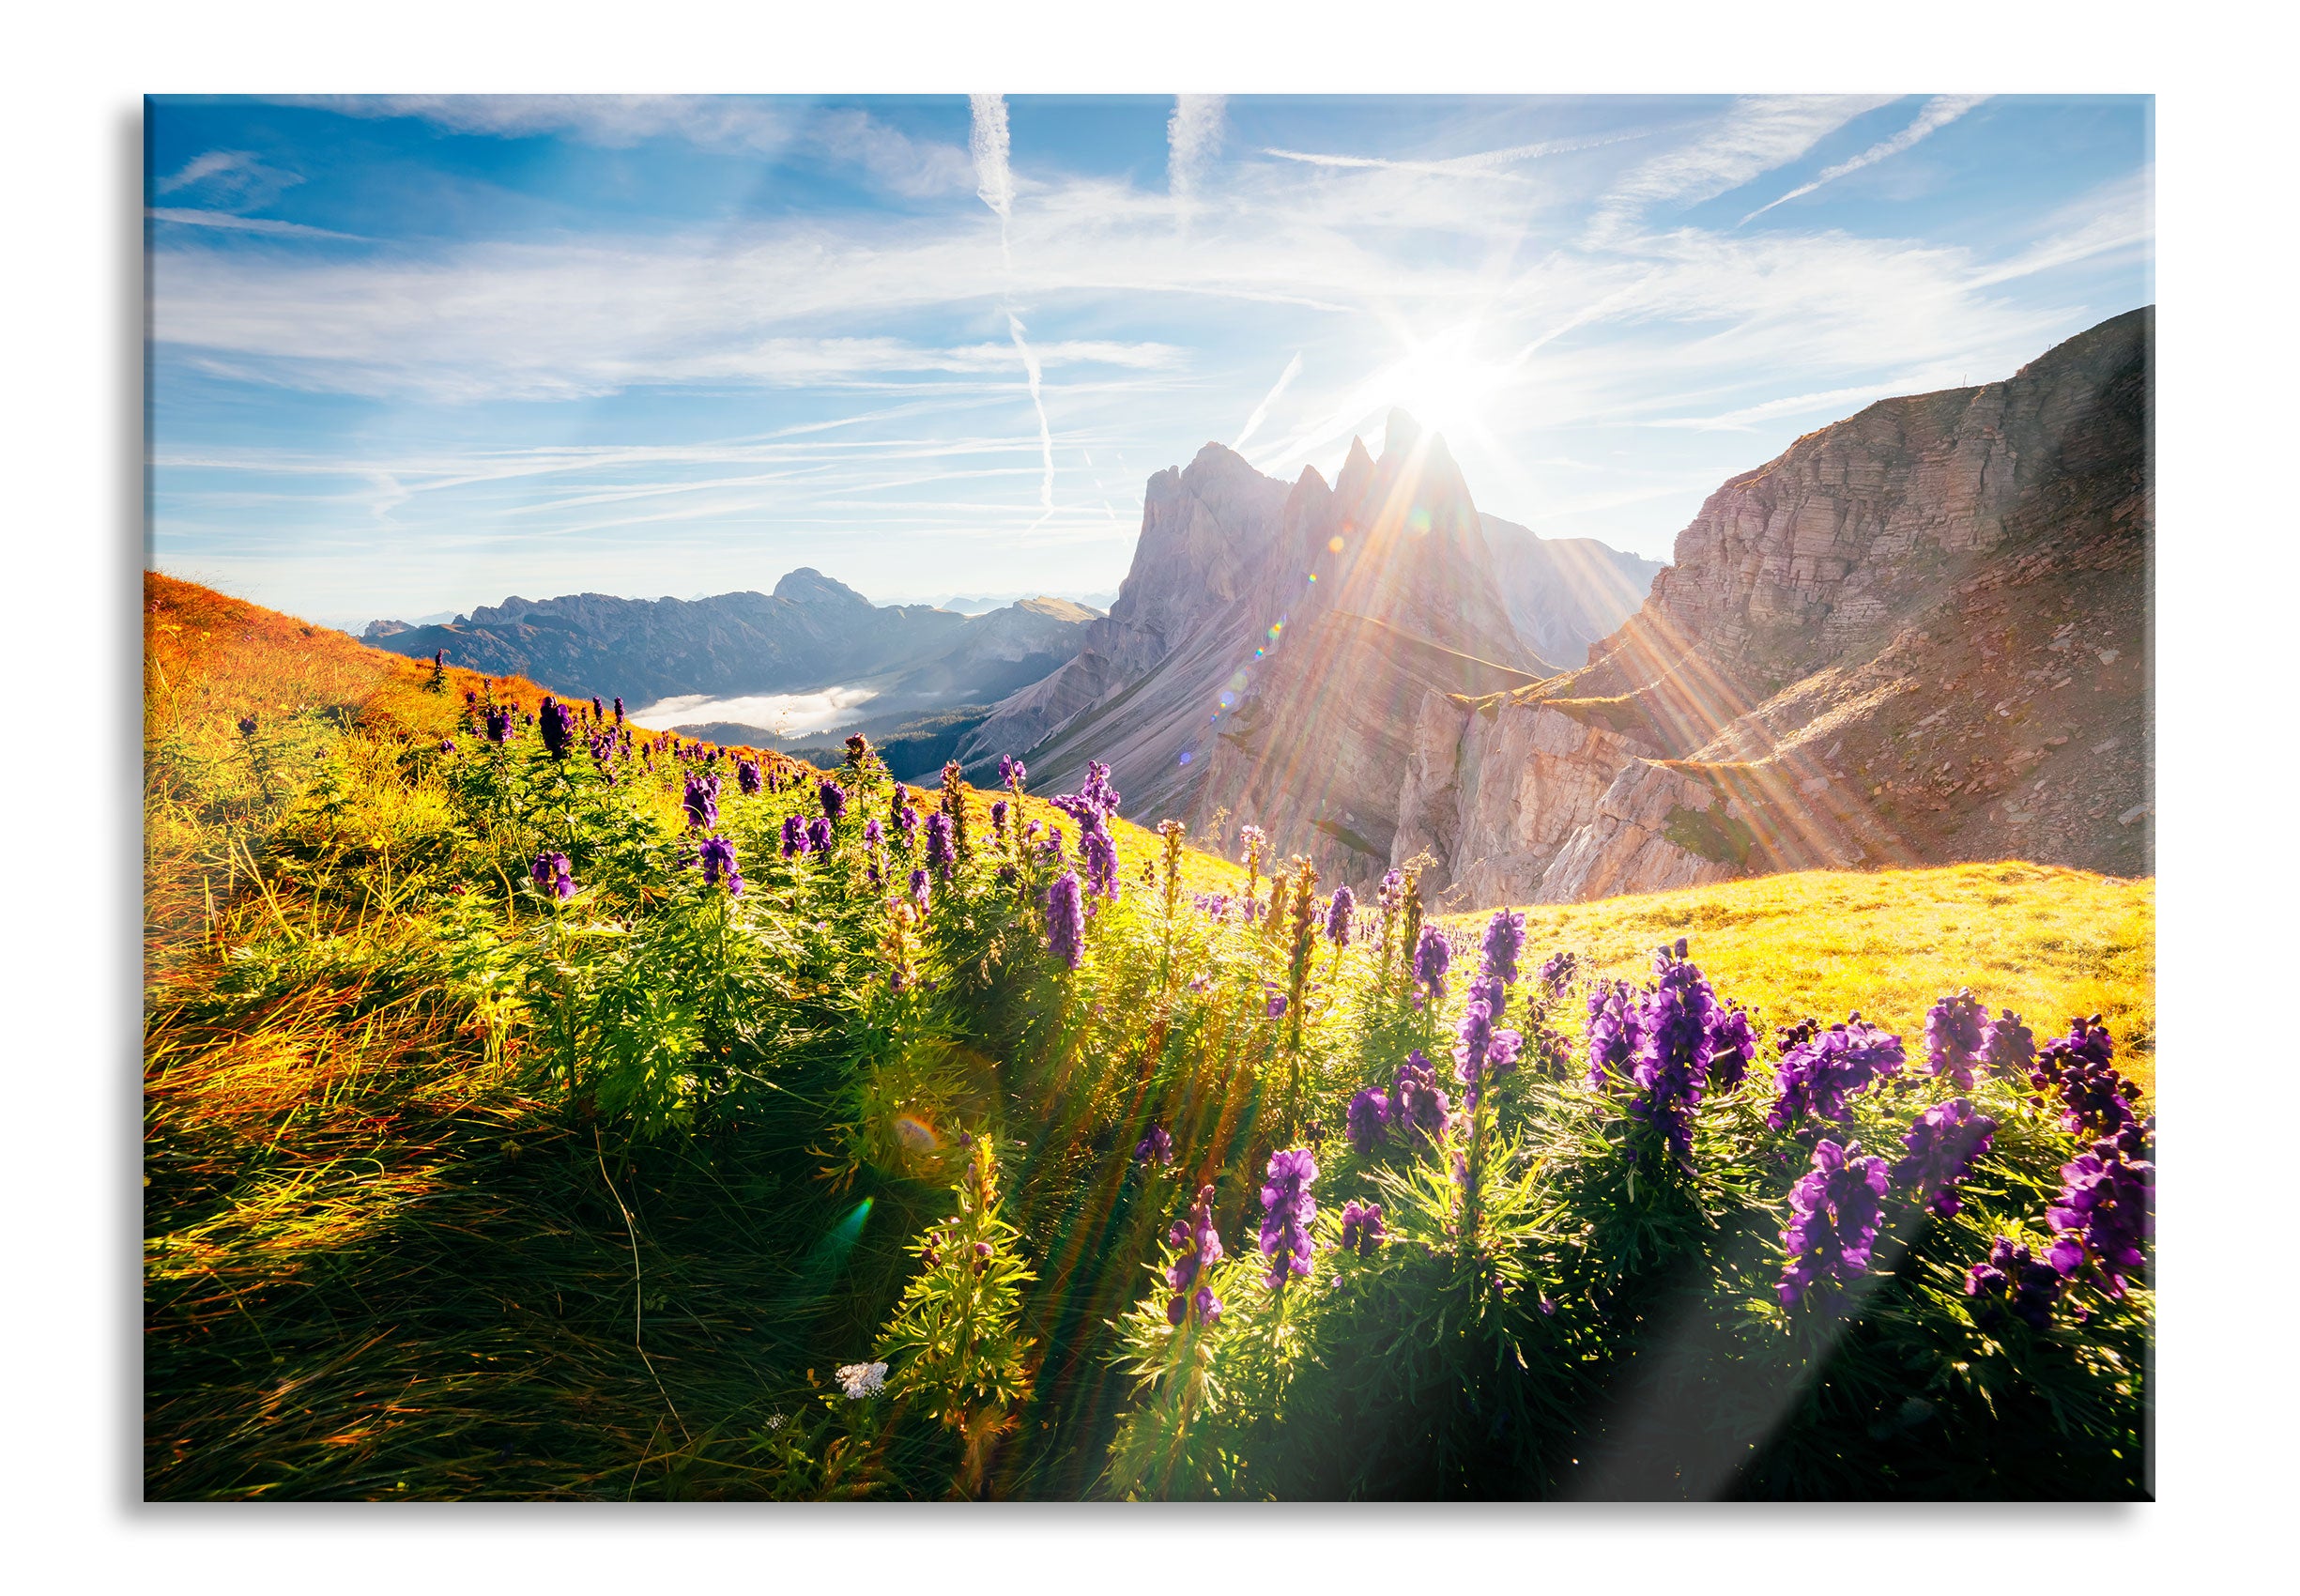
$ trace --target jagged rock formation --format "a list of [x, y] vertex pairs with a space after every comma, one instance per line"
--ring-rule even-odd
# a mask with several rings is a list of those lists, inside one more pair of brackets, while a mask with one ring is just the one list
[[621, 696], [636, 704], [676, 696], [800, 692], [866, 681], [878, 683], [882, 707], [968, 699], [986, 703], [1036, 682], [1070, 659], [1095, 613], [1066, 600], [1040, 597], [972, 617], [926, 606], [874, 606], [860, 593], [809, 567], [783, 576], [772, 595], [743, 591], [691, 601], [630, 599], [590, 593], [536, 601], [514, 597], [438, 626], [371, 623], [365, 640], [392, 652], [422, 658], [443, 647], [455, 664], [486, 673], [525, 675], [581, 695]]
[[2152, 310], [2103, 322], [1999, 383], [1882, 402], [1796, 443], [1776, 461], [1728, 482], [1707, 500], [1636, 616], [1593, 650], [1589, 665], [1529, 687], [1482, 697], [1432, 693], [1419, 704], [1392, 858], [1426, 851], [1440, 862], [1426, 878], [1456, 906], [1582, 899], [1781, 868], [1922, 863], [2013, 856], [2129, 875], [2153, 870], [2147, 591], [2154, 509], [2149, 466]]
[[1445, 445], [1401, 412], [1391, 415], [1379, 462], [1356, 439], [1333, 484], [1309, 468], [1291, 486], [1263, 476], [1230, 450], [1209, 443], [1188, 467], [1151, 478], [1134, 563], [1108, 618], [1094, 623], [1071, 663], [1004, 703], [962, 744], [959, 757], [980, 770], [1004, 752], [1024, 754], [1039, 790], [1075, 786], [1089, 758], [1110, 761], [1130, 818], [1260, 822], [1281, 851], [1311, 853], [1328, 879], [1365, 881], [1385, 867], [1396, 824], [1395, 798], [1418, 705], [1431, 689], [1473, 694], [1529, 683], [1554, 669], [1522, 641], [1509, 608], [1514, 591], [1545, 627], [1582, 652], [1594, 617], [1627, 614], [1646, 563], [1583, 540], [1539, 540], [1510, 523], [1495, 523], [1513, 545], [1510, 577], [1497, 571], [1484, 525]]

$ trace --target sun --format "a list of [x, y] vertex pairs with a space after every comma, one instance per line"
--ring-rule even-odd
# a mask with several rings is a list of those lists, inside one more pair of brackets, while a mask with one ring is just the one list
[[1383, 378], [1380, 403], [1403, 408], [1425, 428], [1457, 439], [1488, 432], [1493, 399], [1514, 379], [1507, 365], [1488, 356], [1479, 327], [1467, 323], [1414, 345]]

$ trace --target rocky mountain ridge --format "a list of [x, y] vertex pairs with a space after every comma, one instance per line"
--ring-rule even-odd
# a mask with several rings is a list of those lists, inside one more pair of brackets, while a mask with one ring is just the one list
[[1483, 695], [1431, 693], [1418, 705], [1391, 858], [1434, 857], [1427, 881], [1452, 905], [1576, 900], [1785, 868], [1922, 863], [2013, 856], [2129, 876], [2153, 871], [2148, 569], [2154, 527], [2149, 459], [2153, 311], [2142, 308], [2064, 342], [2003, 382], [1885, 401], [1799, 440], [1775, 461], [1725, 483], [1685, 529], [1637, 615], [1594, 649], [1588, 665], [1528, 687]]
[[991, 702], [1036, 682], [1069, 659], [1095, 612], [1066, 600], [1038, 596], [972, 617], [922, 605], [879, 606], [811, 567], [786, 574], [771, 594], [740, 591], [690, 601], [632, 599], [591, 593], [481, 606], [450, 624], [411, 627], [392, 621], [371, 623], [364, 640], [392, 652], [420, 658], [444, 647], [452, 662], [476, 670], [554, 682], [572, 693], [624, 698], [635, 706], [670, 697], [797, 693], [866, 681], [877, 686], [881, 709], [954, 701]]

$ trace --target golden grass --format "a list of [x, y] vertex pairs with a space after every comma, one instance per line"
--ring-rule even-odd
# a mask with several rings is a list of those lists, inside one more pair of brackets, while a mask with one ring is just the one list
[[[1854, 1010], [1905, 1036], [1913, 1061], [1921, 1056], [1924, 1012], [1939, 996], [1967, 986], [1993, 1011], [2007, 1005], [2022, 1015], [2042, 1042], [2073, 1017], [2101, 1013], [2117, 1042], [2119, 1067], [2153, 1097], [2154, 1079], [2154, 879], [2124, 880], [2064, 867], [2010, 861], [1879, 872], [1808, 871], [1573, 905], [1527, 907], [1527, 955], [1537, 959], [1560, 947], [1576, 950], [1602, 974], [1644, 977], [1653, 947], [1682, 934], [1721, 996], [1740, 1000], [1771, 1024], [1814, 1015], [1830, 1021]], [[1449, 930], [1481, 928], [1489, 912], [1448, 917]]]

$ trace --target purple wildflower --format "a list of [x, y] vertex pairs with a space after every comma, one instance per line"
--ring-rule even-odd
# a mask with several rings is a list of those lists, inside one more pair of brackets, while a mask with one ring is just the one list
[[2154, 1167], [2153, 1160], [2154, 1120], [2124, 1125], [2062, 1169], [2062, 1191], [2047, 1218], [2058, 1236], [2049, 1260], [2062, 1274], [2073, 1277], [2089, 1263], [2100, 1273], [2111, 1297], [2122, 1297], [2127, 1277], [2146, 1267], [2145, 1245], [2154, 1237]]
[[1390, 1110], [1388, 1097], [1373, 1087], [1359, 1090], [1350, 1100], [1346, 1113], [1347, 1133], [1355, 1149], [1361, 1155], [1371, 1156], [1387, 1136]]
[[928, 872], [924, 867], [912, 869], [910, 876], [909, 886], [910, 897], [923, 915], [929, 904], [930, 891]]
[[1417, 985], [1427, 989], [1433, 1000], [1442, 1000], [1444, 993], [1444, 978], [1451, 961], [1452, 950], [1445, 935], [1435, 926], [1423, 926], [1415, 954], [1414, 979]]
[[1961, 1205], [1955, 1189], [1976, 1159], [1989, 1149], [1997, 1121], [1977, 1112], [1962, 1097], [1924, 1111], [1913, 1123], [1902, 1141], [1909, 1153], [1892, 1171], [1894, 1184], [1910, 1189], [1912, 1201], [1927, 1205], [1943, 1218], [1959, 1212]]
[[1986, 1007], [1974, 1000], [1969, 989], [1962, 989], [1954, 995], [1940, 997], [1926, 1015], [1925, 1035], [1929, 1069], [1935, 1076], [1948, 1075], [1960, 1090], [1970, 1091], [1973, 1085], [1973, 1067], [1981, 1052], [1988, 1020]]
[[1472, 995], [1460, 1021], [1455, 1054], [1457, 1078], [1465, 1086], [1464, 1106], [1475, 1109], [1484, 1080], [1505, 1073], [1512, 1067], [1523, 1039], [1516, 1031], [1495, 1029], [1493, 1023], [1495, 1009], [1492, 999], [1501, 994], [1498, 978], [1487, 978]]
[[1336, 890], [1330, 901], [1326, 927], [1326, 936], [1338, 947], [1345, 947], [1350, 944], [1355, 903], [1355, 898], [1351, 888], [1344, 884]]
[[[1526, 918], [1524, 913], [1502, 909], [1495, 912], [1489, 923], [1482, 944], [1482, 974], [1498, 978], [1505, 985], [1514, 983], [1518, 975], [1517, 960], [1524, 945]], [[1497, 1018], [1500, 1012], [1497, 1003], [1494, 1008]]]
[[2031, 1249], [1999, 1234], [1987, 1261], [1969, 1268], [1965, 1290], [1968, 1296], [1984, 1299], [1973, 1312], [1974, 1323], [1983, 1330], [1992, 1330], [2001, 1324], [2006, 1311], [2034, 1330], [2043, 1330], [2049, 1323], [2052, 1310], [2066, 1282], [2064, 1276], [2048, 1262], [2033, 1258]]
[[939, 871], [946, 871], [956, 861], [952, 821], [948, 815], [938, 811], [928, 818], [926, 859], [928, 866]]
[[714, 773], [690, 772], [685, 778], [682, 802], [688, 827], [702, 830], [715, 826], [718, 817], [718, 797], [721, 780]]
[[782, 857], [789, 859], [808, 852], [808, 843], [804, 823], [796, 814], [786, 816], [782, 823], [780, 845]]
[[1022, 760], [1007, 755], [1002, 755], [1000, 764], [1001, 784], [1020, 792], [1026, 787], [1028, 778], [1026, 768]]
[[573, 896], [576, 888], [572, 877], [570, 861], [564, 852], [545, 852], [538, 854], [531, 867], [531, 874], [537, 889], [560, 900], [563, 900]]
[[[498, 744], [506, 744], [514, 730], [514, 715], [509, 708], [490, 705], [484, 712], [485, 734], [490, 742]], [[252, 722], [242, 728], [246, 730], [253, 730]]]
[[729, 896], [740, 896], [744, 884], [738, 869], [733, 844], [726, 838], [714, 836], [705, 839], [701, 846], [700, 860], [706, 887], [717, 886], [723, 878]]
[[1998, 1076], [2017, 1079], [2028, 1075], [2035, 1056], [2034, 1036], [2016, 1013], [2007, 1008], [1986, 1025], [1979, 1050], [1981, 1057], [1990, 1072]]
[[1136, 1162], [1170, 1165], [1173, 1161], [1173, 1141], [1170, 1133], [1160, 1126], [1153, 1125], [1136, 1145], [1133, 1156]]
[[1356, 1251], [1361, 1256], [1370, 1256], [1386, 1235], [1380, 1205], [1363, 1204], [1353, 1198], [1345, 1205], [1342, 1216], [1342, 1248], [1346, 1251]]
[[1274, 1152], [1266, 1167], [1268, 1182], [1260, 1190], [1265, 1212], [1259, 1236], [1260, 1251], [1272, 1261], [1265, 1281], [1274, 1291], [1280, 1288], [1290, 1274], [1306, 1277], [1311, 1273], [1311, 1241], [1309, 1228], [1316, 1214], [1316, 1202], [1309, 1192], [1318, 1170], [1310, 1147]]
[[1882, 1078], [1899, 1073], [1906, 1057], [1900, 1038], [1862, 1021], [1857, 1010], [1846, 1021], [1792, 1047], [1775, 1067], [1780, 1095], [1768, 1115], [1768, 1126], [1776, 1130], [1788, 1128], [1806, 1112], [1825, 1120], [1842, 1121], [1849, 1116], [1848, 1098]]
[[1705, 1092], [1711, 1051], [1712, 1019], [1717, 1006], [1712, 990], [1700, 970], [1686, 958], [1687, 943], [1683, 939], [1656, 952], [1654, 986], [1644, 1005], [1631, 1079], [1641, 1090], [1630, 1106], [1631, 1114], [1660, 1130], [1679, 1160], [1691, 1158], [1692, 1116]]
[[1587, 1082], [1592, 1090], [1605, 1090], [1610, 1078], [1625, 1076], [1639, 1049], [1643, 1009], [1640, 991], [1624, 980], [1597, 983], [1588, 993], [1587, 1036], [1589, 1065]]
[[1049, 949], [1052, 956], [1073, 971], [1080, 966], [1083, 951], [1083, 912], [1079, 882], [1074, 871], [1066, 870], [1048, 889], [1047, 904]]
[[990, 806], [990, 815], [993, 825], [994, 833], [1003, 837], [1006, 833], [1010, 809], [1008, 801], [1004, 798], [993, 800]]
[[823, 816], [834, 825], [843, 818], [847, 804], [847, 794], [836, 780], [826, 778], [819, 783], [818, 793]]
[[1377, 905], [1384, 914], [1394, 913], [1403, 904], [1403, 875], [1400, 869], [1391, 868], [1381, 878], [1377, 891]]
[[866, 846], [875, 849], [883, 842], [883, 833], [882, 822], [875, 817], [866, 821], [864, 831], [864, 839]]
[[759, 793], [763, 784], [759, 765], [752, 760], [744, 759], [738, 761], [736, 774], [740, 791], [746, 796], [753, 796]]
[[1284, 992], [1271, 991], [1265, 996], [1265, 1009], [1268, 1018], [1274, 1021], [1284, 1017], [1288, 1005], [1288, 998]]
[[1758, 1043], [1746, 1011], [1736, 1003], [1729, 1006], [1710, 1009], [1710, 1084], [1716, 1090], [1729, 1092], [1740, 1086], [1746, 1076], [1747, 1067], [1754, 1058]]
[[1434, 1140], [1450, 1118], [1451, 1107], [1445, 1091], [1436, 1085], [1434, 1067], [1418, 1048], [1399, 1067], [1390, 1096], [1388, 1123], [1424, 1141]]
[[807, 822], [806, 829], [807, 845], [811, 852], [826, 853], [832, 850], [835, 841], [831, 821], [827, 817], [816, 816]]
[[566, 705], [546, 695], [542, 706], [541, 733], [545, 749], [553, 759], [563, 759], [574, 736], [574, 714]]
[[1869, 1267], [1875, 1237], [1880, 1226], [1889, 1176], [1884, 1159], [1862, 1156], [1858, 1141], [1843, 1146], [1824, 1138], [1814, 1152], [1811, 1171], [1800, 1179], [1789, 1194], [1790, 1222], [1781, 1235], [1787, 1257], [1778, 1289], [1784, 1306], [1794, 1305], [1817, 1287], [1855, 1279]]
[[451, 738], [442, 740], [439, 745], [439, 752], [444, 755], [453, 755], [456, 751], [456, 745], [453, 740]]
[[613, 699], [613, 709], [614, 718], [618, 726], [624, 724], [624, 708], [623, 699], [619, 696]]
[[1578, 956], [1571, 951], [1560, 951], [1543, 962], [1539, 973], [1539, 978], [1546, 995], [1551, 998], [1558, 997], [1569, 988], [1575, 976], [1578, 967]]
[[1204, 1186], [1185, 1219], [1177, 1220], [1169, 1230], [1169, 1243], [1182, 1251], [1166, 1271], [1166, 1279], [1173, 1293], [1168, 1306], [1169, 1322], [1178, 1328], [1193, 1307], [1202, 1324], [1218, 1323], [1222, 1304], [1203, 1282], [1193, 1297], [1189, 1288], [1223, 1256], [1223, 1249], [1212, 1217], [1214, 1187], [1210, 1184]]

